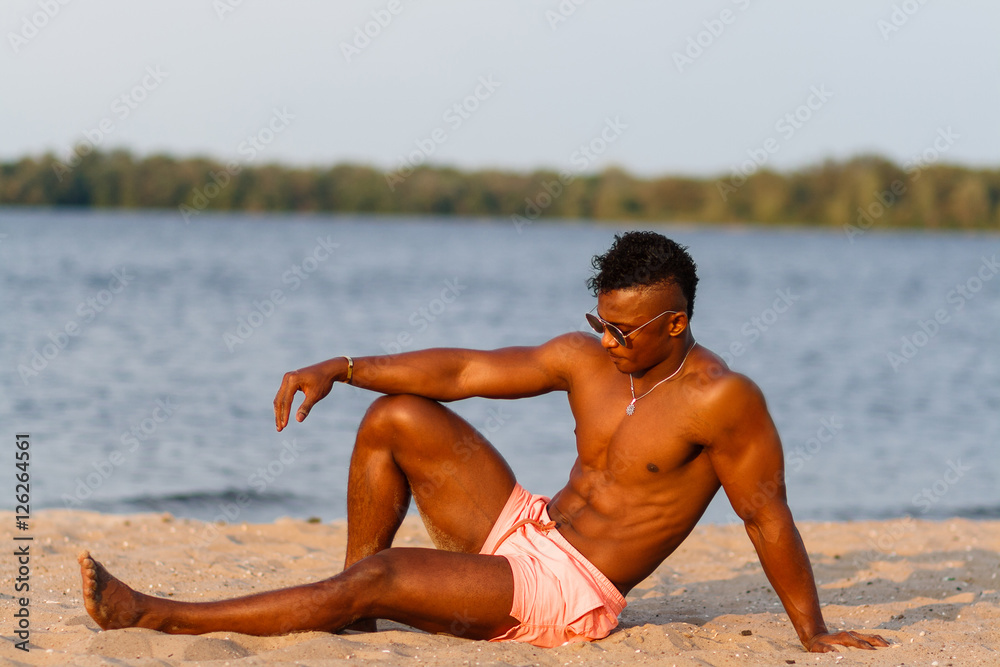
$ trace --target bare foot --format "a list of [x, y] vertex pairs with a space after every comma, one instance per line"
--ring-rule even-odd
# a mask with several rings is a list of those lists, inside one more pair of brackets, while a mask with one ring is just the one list
[[103, 630], [140, 626], [144, 613], [142, 601], [146, 596], [135, 591], [113, 576], [98, 562], [90, 556], [89, 551], [84, 551], [77, 555], [81, 570], [85, 609]]

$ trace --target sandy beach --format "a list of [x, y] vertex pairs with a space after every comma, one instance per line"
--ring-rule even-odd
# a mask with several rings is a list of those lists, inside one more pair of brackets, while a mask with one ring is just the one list
[[[603, 641], [544, 650], [516, 643], [487, 643], [419, 632], [397, 624], [379, 621], [379, 633], [331, 635], [319, 632], [261, 639], [227, 632], [201, 636], [174, 636], [138, 629], [102, 632], [83, 609], [76, 554], [85, 547], [114, 574], [140, 591], [181, 600], [204, 601], [237, 596], [324, 578], [341, 569], [346, 535], [345, 523], [284, 519], [268, 524], [213, 524], [155, 514], [123, 516], [64, 510], [37, 511], [28, 530], [17, 535], [30, 535], [30, 651], [15, 648], [12, 624], [20, 607], [15, 595], [16, 558], [8, 556], [2, 593], [3, 650], [0, 665], [325, 665], [329, 664], [496, 665], [654, 664], [659, 665], [1000, 665], [1000, 522], [953, 519], [937, 523], [908, 519], [877, 522], [799, 523], [814, 568], [827, 623], [832, 628], [865, 629], [880, 633], [894, 645], [873, 653], [848, 648], [837, 654], [808, 654], [802, 650], [741, 526], [700, 526], [674, 555], [629, 595], [618, 629]], [[420, 519], [409, 517], [397, 539], [397, 545], [430, 546]], [[13, 513], [2, 512], [5, 544], [16, 546]]]

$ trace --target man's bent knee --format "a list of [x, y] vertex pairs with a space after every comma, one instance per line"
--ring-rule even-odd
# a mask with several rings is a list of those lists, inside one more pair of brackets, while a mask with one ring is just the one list
[[401, 432], [419, 430], [421, 426], [433, 412], [446, 409], [439, 403], [430, 399], [411, 395], [391, 395], [378, 397], [368, 409], [358, 430], [374, 430], [380, 432]]

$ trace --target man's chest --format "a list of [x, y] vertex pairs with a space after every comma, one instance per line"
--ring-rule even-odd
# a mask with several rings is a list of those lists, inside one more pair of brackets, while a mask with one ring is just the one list
[[682, 468], [700, 455], [704, 450], [696, 409], [672, 392], [666, 392], [657, 400], [636, 401], [632, 415], [625, 411], [631, 400], [594, 402], [577, 415], [576, 439], [580, 464], [585, 470], [604, 471], [617, 477], [651, 481], [650, 475], [662, 478]]

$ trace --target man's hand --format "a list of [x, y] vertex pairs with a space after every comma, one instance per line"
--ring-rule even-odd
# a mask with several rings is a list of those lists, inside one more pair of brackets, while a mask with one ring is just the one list
[[877, 647], [886, 647], [890, 644], [879, 635], [873, 635], [863, 634], [851, 631], [844, 631], [835, 633], [821, 633], [813, 637], [805, 643], [805, 648], [811, 652], [837, 652], [835, 645], [839, 645], [869, 650], [873, 650]]
[[347, 361], [342, 356], [307, 367], [286, 373], [274, 400], [275, 423], [279, 433], [288, 423], [292, 402], [297, 392], [301, 391], [305, 397], [296, 414], [297, 421], [302, 422], [315, 404], [329, 394], [342, 366], [346, 374]]

